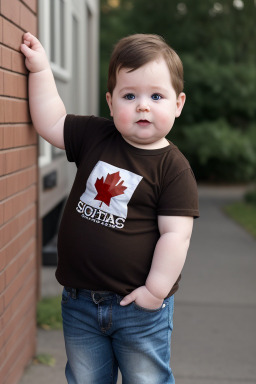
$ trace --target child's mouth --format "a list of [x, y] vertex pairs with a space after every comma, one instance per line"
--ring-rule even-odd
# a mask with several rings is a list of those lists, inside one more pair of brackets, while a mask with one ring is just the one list
[[140, 119], [142, 120], [138, 120], [137, 123], [138, 125], [142, 126], [146, 126], [151, 123], [147, 120]]

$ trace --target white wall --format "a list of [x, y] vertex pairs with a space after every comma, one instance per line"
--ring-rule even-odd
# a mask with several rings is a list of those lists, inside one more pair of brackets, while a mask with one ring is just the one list
[[[39, 38], [43, 45], [49, 58], [59, 93], [66, 107], [68, 113], [81, 114], [98, 114], [98, 101], [99, 75], [98, 71], [99, 57], [99, 0], [39, 0]], [[40, 217], [42, 217], [50, 211], [55, 205], [68, 195], [74, 177], [75, 171], [74, 166], [68, 163], [63, 152], [55, 148], [40, 138], [40, 154], [39, 158], [40, 176], [41, 181], [39, 191], [39, 207]], [[55, 169], [57, 173], [57, 186], [44, 192], [42, 184], [42, 178]]]

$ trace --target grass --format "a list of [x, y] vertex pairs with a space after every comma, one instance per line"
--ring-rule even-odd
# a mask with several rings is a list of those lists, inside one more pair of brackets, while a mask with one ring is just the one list
[[58, 297], [44, 298], [37, 304], [37, 325], [42, 328], [46, 330], [58, 329], [62, 329], [61, 303], [61, 296], [56, 296]]
[[33, 359], [33, 363], [36, 364], [40, 364], [52, 367], [54, 367], [56, 362], [55, 358], [52, 355], [48, 354], [39, 354]]
[[236, 202], [225, 207], [224, 210], [227, 215], [239, 224], [253, 236], [256, 238], [256, 205], [241, 201], [242, 202]]

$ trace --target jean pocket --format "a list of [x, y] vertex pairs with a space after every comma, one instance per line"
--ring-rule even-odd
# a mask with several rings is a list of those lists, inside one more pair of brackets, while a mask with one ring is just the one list
[[69, 300], [70, 296], [70, 292], [68, 292], [65, 288], [64, 286], [62, 294], [62, 299], [61, 303], [64, 304], [66, 304]]
[[143, 312], [152, 313], [156, 313], [160, 311], [166, 306], [165, 302], [164, 301], [162, 305], [161, 306], [161, 307], [155, 309], [151, 309], [139, 306], [139, 305], [134, 302], [132, 303], [135, 309]]

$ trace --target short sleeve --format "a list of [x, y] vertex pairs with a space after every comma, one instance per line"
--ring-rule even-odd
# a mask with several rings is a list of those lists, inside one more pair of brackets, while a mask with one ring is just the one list
[[83, 147], [87, 140], [86, 136], [88, 131], [87, 126], [92, 116], [85, 116], [67, 115], [64, 124], [64, 138], [66, 153], [67, 158], [69, 162], [75, 162], [78, 167], [78, 163], [79, 165], [81, 151]]
[[197, 184], [193, 173], [191, 168], [187, 168], [179, 173], [176, 177], [166, 184], [163, 188], [159, 199], [158, 206], [157, 214], [165, 216], [191, 216], [196, 218], [199, 217], [198, 198]]

